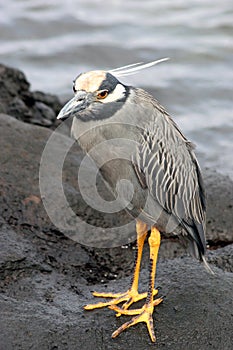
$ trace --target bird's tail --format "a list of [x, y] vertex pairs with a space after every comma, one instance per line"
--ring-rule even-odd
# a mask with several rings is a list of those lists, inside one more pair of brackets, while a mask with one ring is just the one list
[[201, 262], [202, 262], [207, 272], [213, 275], [215, 275], [214, 271], [213, 271], [206, 260], [204, 256], [201, 257]]
[[204, 230], [202, 225], [200, 224], [193, 223], [193, 225], [191, 226], [186, 225], [186, 229], [189, 233], [187, 237], [188, 239], [188, 250], [190, 254], [191, 255], [197, 259], [201, 261], [205, 268], [208, 273], [214, 274], [213, 270], [210, 267], [204, 255], [205, 255], [206, 249], [206, 243]]
[[213, 275], [215, 274], [209, 265], [204, 255], [205, 254], [201, 252], [199, 247], [197, 243], [197, 242], [192, 239], [189, 238], [188, 240], [189, 242], [188, 250], [190, 254], [191, 255], [197, 259], [202, 263], [205, 268], [207, 272]]

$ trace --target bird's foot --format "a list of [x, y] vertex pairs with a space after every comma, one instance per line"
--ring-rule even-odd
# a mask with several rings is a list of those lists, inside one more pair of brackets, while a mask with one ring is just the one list
[[[111, 304], [113, 305], [109, 305], [109, 308], [117, 312], [116, 316], [125, 315], [137, 315], [143, 312], [145, 305], [142, 308], [138, 309], [133, 309], [129, 310], [126, 308], [124, 308], [124, 304], [122, 307], [120, 307], [115, 304]], [[156, 299], [151, 303], [153, 303], [153, 307], [158, 305], [159, 304], [163, 301], [163, 298], [161, 297]], [[153, 295], [153, 296], [157, 294], [158, 293], [154, 294]], [[155, 293], [155, 291], [159, 292], [156, 290], [154, 290]], [[148, 293], [144, 293], [142, 294], [146, 294]]]
[[[121, 311], [124, 311], [128, 309], [128, 307], [134, 303], [147, 297], [147, 292], [143, 293], [137, 293], [139, 292], [133, 289], [129, 289], [129, 290], [123, 293], [104, 293], [92, 292], [93, 296], [97, 297], [106, 298], [110, 298], [110, 300], [105, 302], [101, 302], [93, 304], [89, 304], [85, 306], [84, 307], [85, 310], [92, 310], [98, 308], [107, 307], [111, 307], [118, 304], [122, 302], [126, 302], [121, 306], [123, 307], [119, 308], [120, 312], [117, 313], [116, 316], [119, 316], [124, 313]], [[153, 296], [157, 295], [159, 290], [155, 289], [153, 291]]]
[[154, 342], [156, 341], [155, 333], [154, 332], [153, 320], [152, 313], [153, 315], [154, 306], [155, 306], [159, 304], [164, 300], [162, 298], [158, 298], [150, 303], [146, 303], [142, 308], [138, 309], [130, 310], [126, 310], [122, 309], [115, 305], [110, 306], [110, 308], [117, 312], [117, 314], [131, 315], [137, 315], [134, 317], [129, 321], [125, 323], [114, 332], [113, 331], [112, 338], [113, 338], [117, 337], [121, 332], [130, 327], [136, 324], [141, 322], [145, 322], [147, 326], [151, 340]]

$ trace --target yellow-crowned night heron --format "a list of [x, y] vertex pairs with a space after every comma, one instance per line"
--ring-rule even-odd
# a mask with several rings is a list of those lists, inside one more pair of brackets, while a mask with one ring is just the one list
[[[93, 292], [94, 296], [110, 298], [109, 301], [85, 306], [86, 310], [107, 306], [116, 311], [118, 316], [122, 314], [135, 316], [129, 321], [123, 325], [111, 335], [115, 337], [125, 329], [139, 322], [146, 322], [151, 339], [154, 343], [155, 339], [152, 314], [155, 306], [162, 302], [162, 298], [153, 299], [158, 292], [154, 287], [157, 257], [160, 244], [160, 232], [166, 234], [173, 233], [182, 237], [189, 243], [190, 253], [208, 266], [204, 258], [206, 246], [205, 235], [205, 219], [206, 205], [204, 188], [199, 166], [193, 151], [193, 145], [188, 141], [163, 107], [149, 94], [141, 89], [126, 85], [120, 82], [117, 78], [130, 74], [159, 62], [157, 61], [144, 65], [136, 64], [109, 71], [93, 71], [81, 74], [75, 79], [73, 87], [75, 96], [65, 105], [58, 116], [60, 120], [73, 115], [72, 134], [86, 153], [90, 152], [95, 146], [104, 141], [108, 141], [106, 149], [110, 160], [102, 165], [101, 155], [97, 152], [92, 155], [103, 176], [115, 195], [117, 195], [117, 183], [123, 179], [129, 180], [126, 184], [121, 199], [127, 203], [126, 209], [136, 220], [137, 242], [137, 254], [132, 284], [126, 292], [120, 293], [101, 293]], [[151, 233], [149, 238], [150, 254], [150, 279], [148, 293], [138, 293], [139, 272], [143, 246], [150, 227]], [[146, 297], [145, 305], [139, 309], [128, 309], [131, 304]], [[130, 187], [126, 185], [130, 182], [134, 189], [133, 195]], [[128, 155], [122, 161], [122, 154]], [[121, 307], [116, 305], [125, 302]]]

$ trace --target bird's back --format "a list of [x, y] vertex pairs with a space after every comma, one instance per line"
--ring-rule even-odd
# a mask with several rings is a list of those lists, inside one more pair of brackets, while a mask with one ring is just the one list
[[[165, 110], [154, 98], [144, 91], [136, 88], [135, 93], [137, 97], [137, 101], [141, 101], [145, 109], [152, 110], [150, 121], [147, 122], [142, 131], [142, 140], [139, 145], [133, 161], [136, 174], [145, 190], [147, 188], [150, 196], [152, 197], [156, 204], [161, 206], [161, 218], [156, 220], [166, 226], [161, 228], [165, 233], [170, 231], [181, 233], [188, 238], [192, 252], [197, 258], [201, 258], [205, 251], [205, 219], [206, 205], [205, 194], [201, 172], [194, 151], [194, 145], [187, 140], [178, 127]], [[151, 210], [148, 215], [153, 217]], [[140, 107], [138, 112], [142, 113]]]

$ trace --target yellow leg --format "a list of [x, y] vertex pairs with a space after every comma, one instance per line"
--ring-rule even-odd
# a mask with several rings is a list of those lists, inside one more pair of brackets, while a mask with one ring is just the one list
[[151, 235], [149, 239], [150, 253], [150, 264], [151, 262], [150, 271], [150, 277], [149, 288], [147, 298], [145, 304], [141, 309], [129, 310], [123, 310], [114, 305], [110, 308], [125, 315], [137, 315], [117, 329], [112, 335], [113, 339], [117, 336], [123, 331], [131, 326], [136, 324], [140, 322], [146, 322], [148, 330], [152, 341], [155, 342], [156, 338], [154, 333], [153, 320], [152, 313], [153, 315], [154, 306], [162, 302], [162, 298], [156, 299], [158, 300], [153, 300], [154, 282], [156, 271], [156, 266], [158, 254], [160, 243], [160, 232], [153, 226], [151, 230]]
[[[130, 288], [126, 292], [120, 293], [103, 293], [93, 292], [93, 295], [97, 297], [107, 298], [111, 298], [109, 301], [96, 303], [94, 304], [89, 304], [83, 307], [86, 310], [91, 310], [108, 306], [116, 305], [122, 302], [125, 302], [119, 310], [116, 316], [120, 316], [122, 314], [121, 310], [126, 310], [131, 304], [147, 297], [147, 293], [138, 293], [138, 288], [139, 274], [142, 255], [143, 248], [144, 244], [147, 234], [147, 225], [140, 221], [136, 221], [137, 241], [137, 249], [136, 256], [135, 265], [132, 283]], [[153, 289], [152, 293], [155, 295], [159, 292]]]

